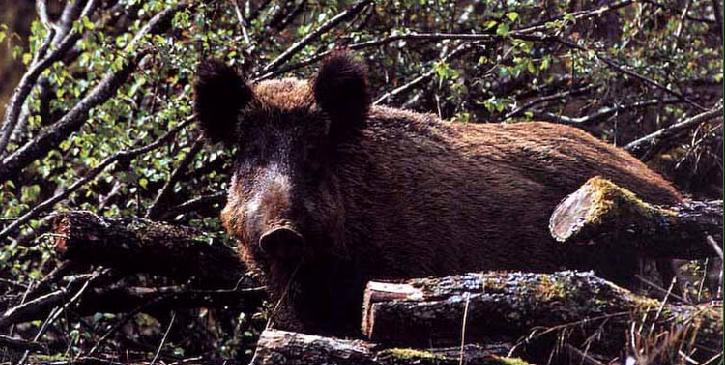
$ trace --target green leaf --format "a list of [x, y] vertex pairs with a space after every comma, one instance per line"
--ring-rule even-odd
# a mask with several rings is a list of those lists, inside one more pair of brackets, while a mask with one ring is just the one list
[[550, 65], [550, 57], [547, 56], [542, 59], [539, 69], [543, 71], [548, 69]]
[[510, 12], [506, 14], [506, 16], [511, 22], [515, 22], [518, 19], [519, 15], [518, 13], [514, 12]]
[[500, 23], [497, 28], [496, 30], [496, 34], [504, 37], [508, 35], [510, 30], [509, 25], [506, 23]]
[[85, 29], [91, 30], [95, 29], [95, 24], [86, 16], [85, 16], [81, 18], [81, 20], [82, 24]]

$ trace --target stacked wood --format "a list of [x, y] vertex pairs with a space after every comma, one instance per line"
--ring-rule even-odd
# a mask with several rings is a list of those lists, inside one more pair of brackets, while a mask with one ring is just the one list
[[405, 364], [436, 365], [456, 365], [460, 364], [497, 365], [511, 364], [526, 365], [527, 363], [520, 359], [505, 357], [511, 344], [475, 345], [471, 344], [460, 347], [418, 349], [404, 348], [387, 348], [380, 345], [360, 340], [351, 340], [273, 330], [266, 330], [261, 334], [255, 354], [250, 365], [325, 365], [329, 364], [344, 365], [401, 365]]
[[[609, 354], [619, 353], [625, 346], [626, 335], [634, 322], [639, 329], [645, 328], [652, 334], [673, 331], [683, 331], [697, 334], [686, 338], [702, 357], [713, 356], [722, 349], [722, 318], [721, 307], [705, 306], [670, 305], [636, 295], [590, 273], [562, 272], [554, 274], [507, 273], [486, 273], [434, 278], [415, 279], [391, 283], [373, 281], [367, 284], [364, 297], [362, 331], [369, 340], [382, 343], [409, 346], [437, 346], [452, 345], [462, 342], [485, 343], [493, 338], [525, 338], [544, 341], [550, 351], [554, 346], [553, 342], [562, 333], [566, 334], [566, 343], [578, 348], [588, 342], [590, 349]], [[594, 342], [589, 336], [598, 333]]]
[[568, 196], [558, 205], [550, 219], [550, 232], [556, 240], [569, 244], [585, 244], [610, 245], [615, 252], [617, 248], [632, 248], [627, 246], [634, 245], [644, 258], [661, 258], [698, 259], [721, 255], [717, 248], [722, 241], [723, 201], [685, 201], [680, 205], [665, 207], [653, 205], [639, 199], [634, 193], [600, 177], [594, 177], [579, 189]]
[[[364, 295], [362, 330], [365, 340], [352, 340], [272, 330], [267, 330], [261, 335], [252, 364], [487, 364], [526, 363], [513, 355], [535, 363], [547, 363], [553, 359], [595, 364], [621, 353], [633, 340], [661, 344], [665, 338], [667, 348], [676, 348], [696, 361], [708, 361], [722, 350], [722, 305], [674, 305], [636, 295], [590, 273], [562, 272], [552, 274], [520, 273], [475, 273], [466, 275], [368, 283]], [[144, 219], [106, 219], [86, 212], [69, 212], [55, 218], [56, 250], [66, 259], [76, 264], [101, 265], [123, 275], [142, 273], [159, 275], [183, 281], [180, 285], [153, 288], [101, 285], [90, 287], [77, 306], [77, 310], [129, 310], [118, 303], [130, 303], [134, 306], [153, 306], [157, 309], [204, 305], [214, 301], [226, 305], [239, 301], [257, 307], [264, 298], [262, 288], [247, 280], [244, 268], [233, 249], [209, 242], [204, 235], [188, 227], [179, 227]], [[594, 178], [563, 200], [550, 219], [551, 234], [561, 242], [574, 245], [590, 244], [605, 245], [631, 252], [632, 246], [644, 257], [693, 259], [722, 255], [712, 243], [722, 240], [722, 201], [703, 202], [687, 201], [672, 207], [656, 206], [640, 200], [635, 194], [601, 178]], [[57, 306], [67, 293], [56, 292], [42, 296], [0, 316], [0, 322], [5, 325], [36, 317], [31, 305]], [[70, 293], [78, 289], [69, 285]]]

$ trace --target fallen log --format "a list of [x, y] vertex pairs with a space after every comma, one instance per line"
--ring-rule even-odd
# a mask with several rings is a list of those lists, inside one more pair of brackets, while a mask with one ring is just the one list
[[594, 177], [579, 189], [568, 196], [557, 206], [551, 217], [549, 226], [552, 236], [560, 242], [582, 245], [607, 245], [613, 248], [613, 253], [619, 248], [635, 248], [643, 257], [660, 258], [697, 259], [717, 256], [719, 254], [710, 241], [722, 242], [723, 200], [705, 202], [697, 201], [687, 201], [677, 206], [663, 207], [650, 204], [638, 198], [634, 193], [600, 177]]
[[626, 335], [635, 322], [636, 327], [652, 335], [669, 331], [689, 331], [688, 343], [683, 347], [694, 346], [701, 357], [712, 356], [722, 349], [722, 307], [707, 306], [667, 305], [654, 300], [638, 296], [590, 273], [561, 272], [553, 274], [495, 273], [416, 279], [393, 283], [369, 282], [364, 295], [362, 332], [370, 341], [405, 346], [443, 346], [461, 342], [461, 334], [465, 327], [465, 342], [484, 342], [496, 337], [524, 338], [534, 347], [552, 350], [558, 335], [565, 334], [566, 343], [581, 349], [586, 341], [591, 341], [591, 350], [602, 354], [617, 354], [624, 348]]
[[470, 344], [463, 347], [436, 348], [421, 350], [406, 348], [384, 348], [377, 344], [358, 340], [349, 340], [320, 336], [273, 330], [266, 330], [261, 335], [254, 355], [250, 365], [270, 365], [274, 364], [297, 365], [324, 365], [328, 364], [347, 365], [403, 365], [407, 364], [426, 365], [468, 364], [493, 365], [515, 364], [526, 365], [527, 363], [519, 359], [505, 357], [511, 344], [476, 345]]
[[127, 273], [146, 273], [160, 275], [185, 280], [192, 278], [199, 282], [209, 284], [213, 287], [232, 288], [245, 276], [245, 268], [234, 250], [218, 242], [210, 241], [201, 233], [189, 227], [176, 226], [139, 218], [110, 218], [100, 217], [89, 212], [74, 211], [61, 214], [54, 220], [55, 247], [64, 259], [77, 263], [106, 266]]
[[[158, 287], [148, 287], [126, 286], [121, 282], [112, 284], [117, 278], [100, 276], [90, 278], [89, 285], [78, 298], [75, 304], [67, 308], [68, 311], [80, 316], [85, 316], [97, 313], [122, 313], [140, 311], [151, 313], [165, 312], [182, 308], [224, 308], [224, 310], [233, 310], [252, 312], [261, 308], [265, 299], [267, 298], [265, 288], [260, 286], [244, 286], [228, 289], [201, 290], [180, 286]], [[0, 327], [46, 318], [52, 310], [68, 304], [72, 296], [79, 294], [80, 289], [85, 285], [85, 281], [76, 281], [67, 286], [29, 301], [7, 308], [0, 316]]]

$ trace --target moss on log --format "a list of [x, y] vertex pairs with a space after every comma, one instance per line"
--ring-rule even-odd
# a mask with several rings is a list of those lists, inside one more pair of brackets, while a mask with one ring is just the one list
[[369, 282], [365, 291], [362, 330], [370, 341], [407, 346], [442, 346], [460, 343], [465, 312], [465, 341], [486, 343], [492, 338], [508, 338], [515, 339], [528, 336], [533, 347], [538, 340], [542, 349], [551, 349], [558, 336], [564, 332], [567, 344], [580, 348], [593, 333], [598, 333], [590, 345], [593, 352], [609, 354], [618, 353], [624, 348], [626, 335], [633, 323], [653, 334], [671, 331], [689, 331], [694, 334], [682, 345], [698, 348], [699, 356], [714, 355], [722, 347], [722, 314], [719, 307], [705, 306], [666, 305], [655, 300], [638, 296], [590, 273], [563, 272], [554, 274], [490, 273], [408, 280], [395, 283]]
[[579, 189], [568, 196], [557, 206], [550, 219], [550, 232], [557, 241], [574, 244], [588, 244], [607, 245], [613, 248], [612, 252], [617, 252], [617, 248], [626, 249], [635, 248], [643, 257], [654, 258], [668, 258], [695, 259], [718, 256], [710, 241], [722, 242], [722, 230], [723, 208], [722, 200], [705, 202], [693, 201], [686, 201], [677, 206], [663, 207], [650, 204], [638, 198], [634, 193], [600, 177], [596, 177], [591, 179]]
[[449, 365], [459, 365], [462, 359], [464, 364], [495, 365], [527, 365], [525, 361], [515, 358], [509, 358], [505, 356], [511, 344], [477, 345], [465, 345], [462, 352], [460, 347], [416, 349], [410, 348], [385, 348], [380, 345], [360, 340], [350, 340], [328, 337], [273, 330], [266, 330], [261, 335], [251, 365], [269, 365], [273, 364], [298, 365], [321, 365], [325, 364], [348, 365]]

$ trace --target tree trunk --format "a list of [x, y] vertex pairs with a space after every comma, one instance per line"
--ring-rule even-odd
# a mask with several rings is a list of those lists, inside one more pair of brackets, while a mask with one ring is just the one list
[[219, 243], [205, 239], [204, 235], [188, 227], [175, 226], [138, 218], [103, 218], [88, 212], [76, 212], [63, 213], [55, 219], [54, 226], [56, 250], [66, 259], [73, 262], [104, 266], [128, 273], [150, 273], [185, 280], [191, 278], [215, 288], [233, 288], [245, 275], [245, 268], [234, 250]]
[[349, 340], [313, 335], [309, 335], [273, 330], [266, 330], [261, 335], [251, 365], [270, 365], [274, 364], [297, 365], [335, 364], [340, 365], [400, 365], [409, 364], [424, 365], [428, 364], [433, 365], [461, 364], [461, 356], [465, 364], [495, 365], [514, 364], [526, 365], [526, 362], [517, 359], [504, 357], [511, 344], [477, 345], [465, 345], [462, 352], [460, 347], [438, 348], [419, 350], [407, 348], [383, 348], [379, 345], [359, 340]]
[[570, 244], [595, 244], [612, 246], [612, 253], [624, 245], [633, 245], [643, 257], [656, 258], [698, 259], [720, 255], [712, 242], [722, 242], [723, 200], [706, 202], [688, 201], [674, 207], [661, 207], [650, 204], [639, 199], [634, 193], [600, 177], [594, 177], [579, 189], [568, 196], [558, 205], [550, 219], [550, 230], [553, 237], [558, 241]]
[[[483, 342], [502, 337], [516, 339], [527, 336], [524, 345], [544, 349], [554, 348], [554, 341], [561, 341], [557, 345], [569, 344], [580, 349], [590, 340], [591, 350], [598, 353], [617, 354], [625, 347], [625, 338], [635, 322], [638, 336], [645, 337], [665, 332], [690, 334], [682, 337], [684, 352], [691, 345], [698, 348], [697, 355], [703, 357], [711, 356], [720, 351], [722, 335], [722, 312], [715, 306], [674, 306], [638, 296], [590, 273], [563, 272], [554, 274], [496, 273], [473, 274], [436, 278], [414, 279], [396, 283], [368, 282], [364, 297], [362, 332], [372, 341], [400, 345], [441, 346], [459, 343], [465, 326], [465, 342]], [[590, 338], [595, 332], [600, 335]]]

